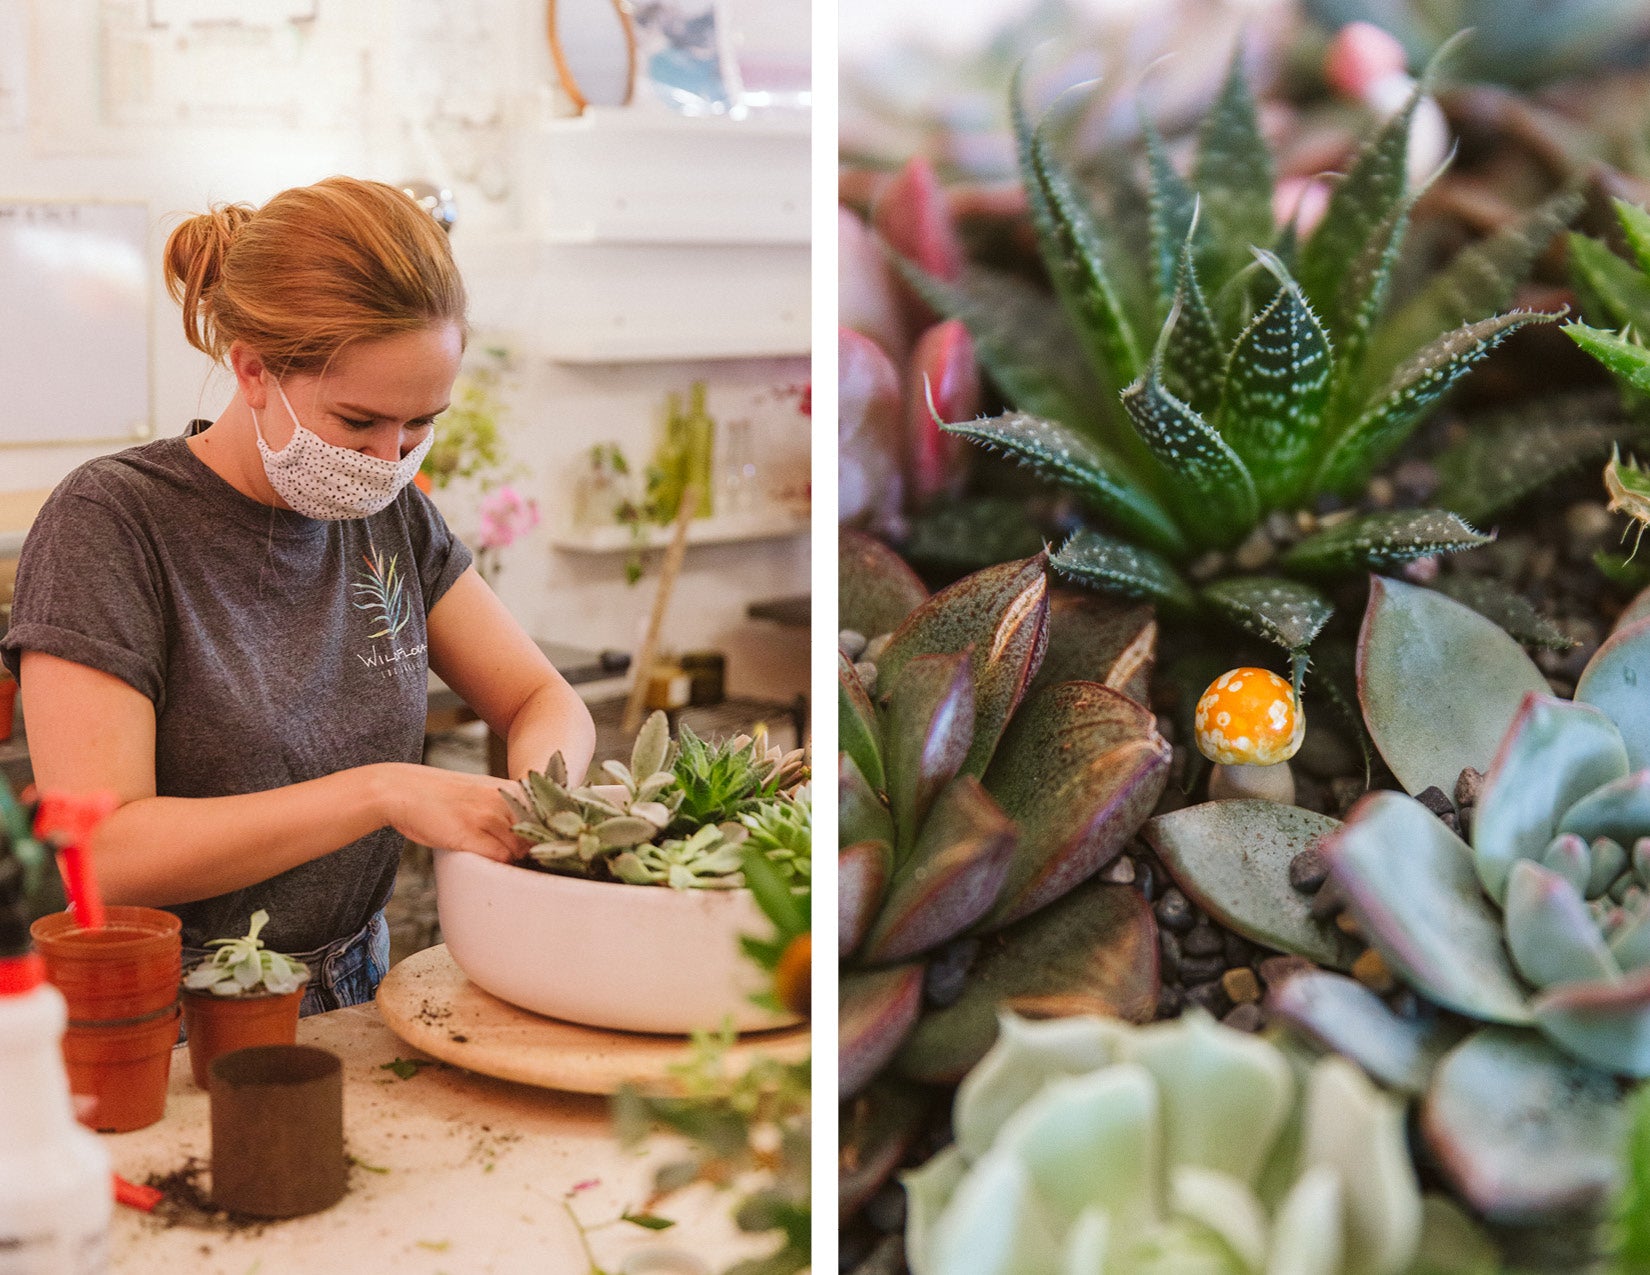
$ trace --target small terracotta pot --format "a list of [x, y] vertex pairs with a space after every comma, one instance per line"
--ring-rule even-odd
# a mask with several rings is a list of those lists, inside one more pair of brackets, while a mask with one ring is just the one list
[[233, 1051], [253, 1046], [294, 1044], [303, 986], [287, 994], [264, 993], [247, 996], [220, 997], [208, 992], [182, 991], [182, 1004], [193, 1078], [198, 1087], [209, 1089], [209, 1068], [215, 1058]]
[[31, 924], [31, 934], [46, 966], [48, 980], [62, 992], [68, 1005], [68, 1024], [62, 1045], [72, 1093], [81, 1100], [76, 1110], [81, 1122], [101, 1131], [125, 1132], [157, 1122], [164, 1112], [172, 1046], [176, 1043], [179, 1019], [178, 986], [181, 975], [181, 923], [176, 915], [152, 908], [108, 906], [105, 929], [81, 930], [69, 912], [50, 913]]
[[18, 686], [17, 682], [7, 674], [0, 674], [0, 742], [5, 742], [11, 738], [14, 728], [15, 702], [17, 696]]
[[213, 1202], [220, 1207], [261, 1217], [293, 1217], [315, 1212], [337, 1203], [347, 1188], [347, 1164], [343, 1148], [342, 1065], [338, 1055], [309, 1046], [281, 1045], [238, 1050], [219, 1057], [210, 1068], [211, 1166]]
[[156, 1123], [164, 1115], [172, 1051], [177, 1039], [180, 1008], [174, 1004], [168, 1011], [133, 1023], [71, 1026], [64, 1035], [63, 1050], [71, 1093], [76, 1096], [77, 1119], [99, 1132], [128, 1132]]

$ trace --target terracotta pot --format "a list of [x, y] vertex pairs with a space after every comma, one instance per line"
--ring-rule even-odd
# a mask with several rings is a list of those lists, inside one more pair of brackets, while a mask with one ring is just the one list
[[78, 1099], [77, 1114], [82, 1123], [101, 1131], [125, 1132], [159, 1121], [164, 1111], [172, 1047], [176, 1043], [179, 1019], [178, 988], [181, 975], [181, 923], [173, 913], [143, 907], [109, 906], [107, 927], [99, 930], [80, 929], [69, 912], [50, 913], [31, 924], [31, 935], [46, 965], [48, 978], [67, 1000], [69, 1021], [62, 1046], [72, 1092]]
[[209, 992], [183, 991], [182, 1004], [193, 1078], [198, 1087], [209, 1088], [209, 1067], [216, 1058], [236, 1050], [254, 1046], [294, 1044], [301, 1000], [305, 990], [301, 987], [291, 993], [220, 997]]
[[71, 1025], [64, 1035], [63, 1050], [71, 1093], [75, 1096], [77, 1119], [99, 1132], [125, 1132], [140, 1129], [159, 1121], [164, 1114], [172, 1051], [177, 1039], [180, 1008], [175, 1004], [168, 1010], [138, 1022], [113, 1025]]
[[328, 1051], [308, 1046], [284, 1045], [240, 1049], [217, 1058], [210, 1070], [211, 1159], [212, 1201], [220, 1207], [267, 1218], [292, 1217], [324, 1210], [343, 1196], [347, 1185], [347, 1163], [343, 1147], [341, 1059]]
[[15, 704], [18, 688], [17, 682], [7, 674], [0, 674], [0, 743], [10, 739], [13, 733], [14, 726]]

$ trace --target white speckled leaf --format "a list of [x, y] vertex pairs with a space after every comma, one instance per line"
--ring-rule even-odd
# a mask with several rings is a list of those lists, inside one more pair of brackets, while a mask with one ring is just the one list
[[1195, 594], [1168, 562], [1150, 551], [1092, 530], [1077, 531], [1050, 560], [1051, 566], [1062, 575], [1088, 587], [1132, 598], [1144, 599], [1173, 610], [1186, 611], [1195, 606]]
[[1277, 577], [1253, 576], [1227, 579], [1208, 586], [1203, 592], [1203, 598], [1225, 617], [1254, 635], [1292, 652], [1302, 650], [1310, 644], [1333, 614], [1333, 605], [1323, 594], [1305, 583]]
[[1284, 568], [1310, 573], [1344, 573], [1364, 569], [1377, 570], [1444, 552], [1452, 552], [1488, 544], [1492, 538], [1476, 531], [1457, 515], [1442, 510], [1416, 509], [1375, 512], [1340, 524], [1305, 539], [1291, 549], [1282, 560]]
[[1247, 467], [1227, 441], [1197, 412], [1171, 394], [1161, 381], [1161, 361], [1155, 357], [1144, 377], [1123, 391], [1122, 401], [1140, 437], [1176, 482], [1182, 512], [1196, 517], [1188, 520], [1209, 544], [1229, 544], [1254, 525], [1259, 511], [1256, 486]]

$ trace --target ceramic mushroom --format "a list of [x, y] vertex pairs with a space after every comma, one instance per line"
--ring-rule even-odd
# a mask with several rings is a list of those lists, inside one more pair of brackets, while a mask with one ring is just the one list
[[1209, 780], [1210, 799], [1260, 798], [1286, 804], [1294, 803], [1294, 782], [1287, 761], [1297, 753], [1305, 734], [1305, 716], [1289, 681], [1267, 669], [1246, 666], [1220, 674], [1199, 699], [1195, 713], [1195, 739], [1200, 752], [1216, 764]]

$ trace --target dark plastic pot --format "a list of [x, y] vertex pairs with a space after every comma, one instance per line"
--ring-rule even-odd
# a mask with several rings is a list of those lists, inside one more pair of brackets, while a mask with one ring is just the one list
[[343, 1146], [341, 1059], [328, 1051], [308, 1046], [284, 1045], [249, 1048], [222, 1055], [210, 1067], [212, 1201], [220, 1207], [240, 1213], [269, 1218], [295, 1217], [328, 1208], [343, 1196], [347, 1183], [347, 1166]]
[[179, 1021], [178, 986], [181, 975], [181, 923], [175, 915], [157, 909], [111, 905], [105, 929], [81, 930], [69, 912], [52, 913], [33, 922], [30, 932], [47, 968], [47, 978], [65, 995], [69, 1021], [62, 1046], [72, 1093], [78, 1098], [77, 1113], [82, 1122], [100, 1131], [125, 1132], [157, 1122], [164, 1113], [171, 1049], [176, 1042]]
[[193, 1078], [198, 1087], [209, 1088], [209, 1066], [219, 1056], [244, 1048], [267, 1045], [294, 1045], [300, 1006], [304, 991], [303, 986], [288, 994], [266, 993], [228, 997], [185, 989], [181, 997]]

